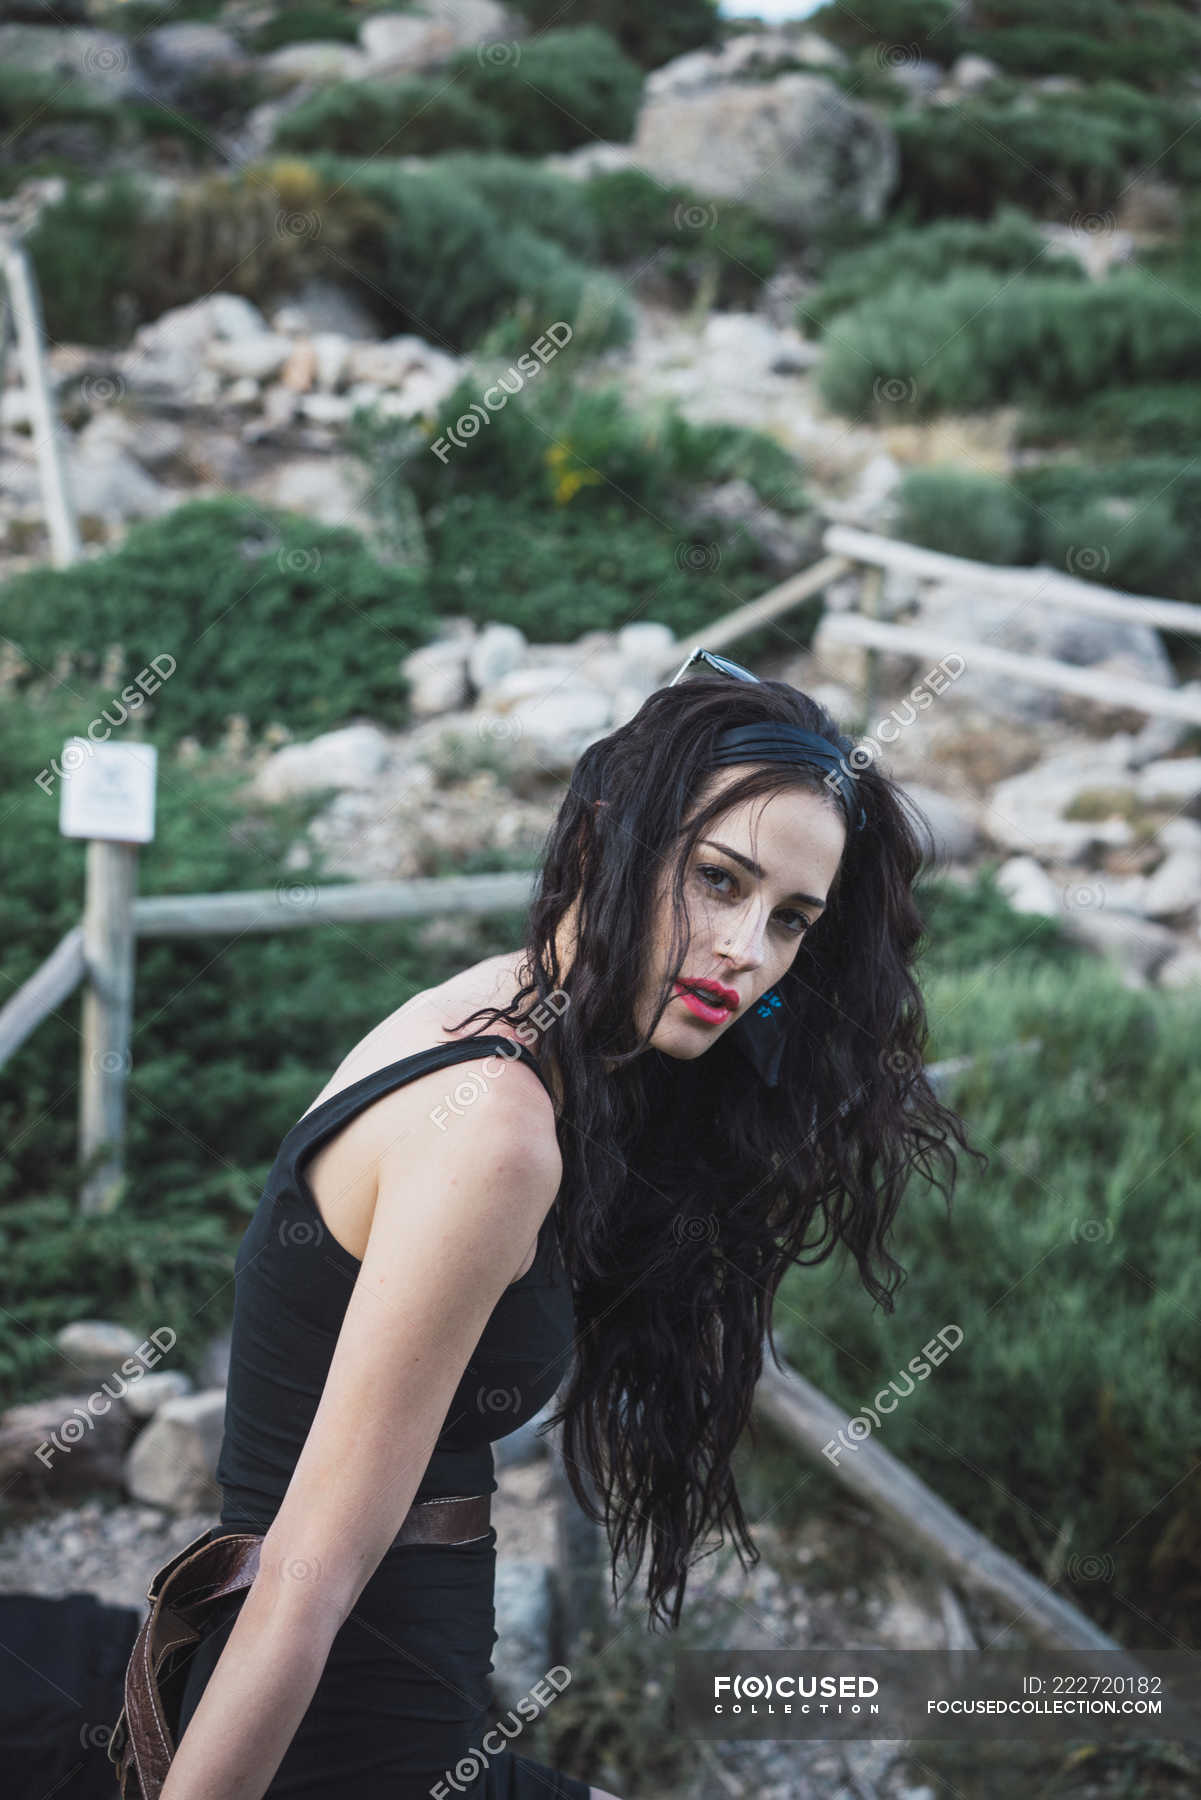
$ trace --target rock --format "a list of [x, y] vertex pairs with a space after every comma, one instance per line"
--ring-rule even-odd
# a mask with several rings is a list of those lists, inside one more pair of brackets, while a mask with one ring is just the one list
[[951, 66], [949, 80], [952, 86], [962, 92], [976, 92], [1000, 77], [1003, 73], [999, 65], [987, 57], [966, 53], [960, 55]]
[[918, 826], [918, 833], [927, 861], [938, 865], [967, 859], [975, 849], [979, 835], [975, 820], [965, 807], [940, 791], [923, 785], [906, 782], [901, 791], [924, 813], [926, 822]]
[[200, 401], [204, 390], [196, 387], [198, 375], [203, 377], [213, 395], [219, 389], [215, 370], [204, 366], [206, 354], [215, 340], [232, 342], [240, 338], [270, 335], [261, 311], [244, 297], [229, 293], [217, 293], [166, 311], [155, 320], [139, 327], [128, 350], [113, 358], [129, 388]]
[[157, 90], [187, 87], [198, 74], [227, 76], [239, 74], [252, 64], [232, 34], [215, 24], [183, 21], [159, 26], [140, 36], [139, 44], [150, 66]]
[[1187, 944], [1177, 949], [1159, 968], [1156, 979], [1158, 985], [1165, 988], [1178, 989], [1201, 987], [1201, 944]]
[[[664, 624], [649, 621], [626, 624], [617, 632], [617, 645], [620, 655], [634, 669], [647, 674], [657, 686], [666, 666], [669, 676], [676, 671], [668, 666], [677, 646], [674, 632]], [[687, 651], [681, 644], [679, 659], [681, 663]]]
[[[118, 1370], [123, 1360], [134, 1356], [142, 1342], [132, 1330], [114, 1322], [102, 1320], [80, 1320], [66, 1325], [54, 1335], [55, 1347], [81, 1379], [94, 1377], [102, 1379]], [[152, 1346], [146, 1360], [157, 1361], [162, 1353]]]
[[347, 454], [338, 456], [295, 456], [265, 471], [247, 484], [245, 490], [252, 499], [302, 515], [322, 524], [351, 526], [371, 536], [370, 522], [362, 517], [362, 492], [365, 482], [363, 466], [357, 458]]
[[518, 627], [502, 622], [489, 622], [470, 645], [467, 668], [472, 686], [477, 693], [488, 690], [512, 670], [520, 666], [526, 654], [527, 642], [525, 635]]
[[727, 82], [711, 88], [647, 99], [640, 112], [632, 145], [634, 162], [657, 180], [687, 185], [699, 194], [750, 201], [759, 212], [799, 233], [816, 231], [840, 217], [878, 223], [896, 184], [899, 164], [895, 136], [877, 112], [845, 97], [828, 78], [791, 72], [768, 82]]
[[484, 44], [514, 39], [519, 34], [511, 14], [493, 0], [424, 0], [420, 13], [375, 14], [364, 19], [358, 34], [372, 80], [387, 72], [426, 69], [446, 60], [459, 50]]
[[490, 1684], [501, 1712], [514, 1707], [542, 1681], [552, 1663], [551, 1638], [554, 1598], [551, 1569], [546, 1563], [500, 1557], [496, 1559], [495, 1599], [496, 1661]]
[[466, 707], [470, 697], [468, 673], [469, 641], [459, 638], [432, 641], [420, 647], [402, 660], [399, 670], [409, 683], [409, 709], [414, 719], [424, 719]]
[[274, 753], [255, 775], [249, 787], [256, 801], [275, 802], [329, 789], [368, 789], [386, 767], [393, 753], [393, 742], [378, 726], [364, 721], [319, 736], [307, 742], [287, 745]]
[[[1017, 852], [1032, 852], [1070, 862], [1096, 843], [1126, 845], [1133, 836], [1126, 814], [1136, 801], [1136, 778], [1127, 771], [1125, 758], [1130, 739], [1127, 734], [1117, 734], [1084, 752], [1069, 748], [996, 785], [982, 810], [981, 825], [993, 841]], [[1069, 819], [1063, 815], [1087, 794], [1097, 795], [1097, 817]]]
[[310, 340], [315, 360], [315, 378], [318, 388], [323, 391], [333, 393], [341, 387], [347, 370], [349, 355], [349, 345], [347, 339], [339, 332], [323, 331], [314, 334]]
[[6, 1493], [37, 1494], [63, 1494], [99, 1486], [120, 1487], [124, 1457], [133, 1429], [130, 1414], [119, 1395], [118, 1382], [109, 1380], [110, 1394], [100, 1389], [47, 1397], [7, 1408], [0, 1419], [0, 1486]]
[[744, 537], [756, 547], [778, 574], [795, 571], [806, 564], [816, 547], [817, 527], [811, 514], [799, 519], [781, 514], [763, 502], [746, 479], [735, 479], [699, 490], [684, 515], [684, 523], [692, 525], [717, 523], [723, 530], [723, 536]]
[[1177, 951], [1177, 941], [1173, 931], [1147, 920], [1133, 918], [1127, 913], [1089, 907], [1067, 909], [1062, 920], [1064, 931], [1073, 939], [1114, 960], [1122, 971], [1125, 985], [1137, 987], [1144, 986]]
[[306, 393], [313, 387], [317, 371], [316, 349], [310, 339], [301, 338], [293, 344], [280, 371], [280, 380], [283, 385], [299, 393]]
[[[176, 506], [180, 497], [151, 475], [124, 446], [127, 433], [116, 415], [98, 415], [84, 430], [74, 444], [68, 442], [66, 459], [71, 496], [77, 515], [109, 521], [156, 516]], [[152, 440], [153, 434], [143, 431], [134, 436]]]
[[370, 60], [363, 51], [349, 44], [335, 41], [313, 41], [287, 45], [260, 58], [258, 68], [269, 91], [276, 92], [301, 83], [317, 86], [362, 79], [370, 72]]
[[784, 30], [748, 32], [727, 38], [720, 46], [695, 50], [678, 56], [648, 73], [644, 91], [647, 100], [658, 100], [707, 91], [730, 80], [749, 77], [760, 81], [798, 63], [821, 64], [827, 67], [845, 67], [846, 57], [832, 44], [811, 31], [799, 35]]
[[1201, 851], [1192, 847], [1171, 851], [1157, 869], [1146, 879], [1142, 894], [1142, 909], [1147, 916], [1154, 918], [1170, 918], [1194, 912], [1201, 902]]
[[1010, 858], [996, 872], [996, 885], [1006, 896], [1011, 907], [1018, 912], [1058, 917], [1062, 910], [1057, 889], [1043, 866], [1034, 857], [1022, 855]]
[[939, 88], [947, 77], [941, 65], [925, 57], [906, 54], [900, 61], [886, 63], [886, 72], [892, 80], [912, 97], [919, 99], [926, 99]]
[[189, 1377], [179, 1371], [152, 1372], [143, 1375], [136, 1383], [130, 1384], [123, 1398], [130, 1415], [139, 1420], [148, 1420], [169, 1400], [188, 1394], [193, 1390]]
[[1140, 770], [1137, 782], [1137, 793], [1141, 802], [1149, 806], [1163, 805], [1182, 807], [1194, 804], [1201, 798], [1201, 755], [1177, 758], [1167, 758], [1146, 764]]
[[256, 381], [266, 380], [278, 373], [289, 359], [293, 347], [291, 341], [281, 334], [265, 331], [258, 334], [211, 342], [204, 352], [207, 365], [232, 378], [251, 378]]
[[1084, 710], [1098, 713], [1098, 725], [1112, 720], [1113, 709], [1047, 688], [1037, 688], [1010, 675], [971, 668], [971, 644], [980, 643], [1025, 655], [1044, 657], [1080, 667], [1097, 667], [1119, 656], [1140, 682], [1175, 689], [1178, 680], [1159, 634], [1153, 627], [1067, 612], [1040, 594], [1031, 594], [1024, 605], [1020, 592], [1010, 596], [984, 595], [975, 590], [947, 583], [925, 584], [919, 602], [917, 623], [936, 627], [949, 646], [960, 648], [968, 667], [956, 680], [956, 696], [995, 710], [1003, 719], [1069, 719]]
[[[289, 297], [288, 308], [302, 323], [303, 328], [312, 334], [333, 333], [347, 340], [374, 343], [378, 336], [378, 329], [370, 309], [352, 291], [334, 281], [318, 276], [311, 276]], [[273, 319], [273, 329], [285, 329]]]
[[385, 341], [366, 344], [352, 344], [347, 351], [346, 379], [351, 382], [366, 382], [403, 394], [413, 414], [436, 407], [459, 381], [462, 368], [460, 360], [437, 349], [422, 338], [412, 335], [403, 335]]
[[1101, 279], [1111, 268], [1133, 262], [1135, 255], [1135, 241], [1132, 233], [1115, 228], [1090, 231], [1052, 222], [1040, 222], [1038, 227], [1042, 235], [1059, 251], [1075, 256], [1092, 279]]
[[225, 1409], [225, 1389], [216, 1388], [166, 1401], [134, 1441], [125, 1462], [125, 1486], [133, 1498], [177, 1512], [211, 1507], [215, 1512], [221, 1505], [221, 1495], [214, 1476], [223, 1433]]
[[135, 98], [142, 82], [127, 36], [100, 29], [62, 28], [56, 19], [55, 24], [0, 24], [0, 67], [11, 70], [27, 70], [62, 77], [64, 84], [70, 84], [76, 97], [113, 102]]

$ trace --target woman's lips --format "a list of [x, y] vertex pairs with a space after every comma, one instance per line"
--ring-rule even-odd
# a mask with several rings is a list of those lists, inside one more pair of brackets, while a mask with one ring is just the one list
[[675, 994], [694, 1015], [708, 1023], [714, 1024], [724, 1022], [732, 1016], [732, 1009], [726, 1005], [715, 1001], [711, 1003], [699, 998], [697, 994], [676, 982], [675, 987]]

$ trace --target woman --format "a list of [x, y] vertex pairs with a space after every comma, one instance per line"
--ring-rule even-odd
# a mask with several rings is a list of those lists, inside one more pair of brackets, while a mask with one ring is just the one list
[[729, 1468], [750, 1411], [776, 1288], [789, 1266], [849, 1246], [867, 1290], [888, 1310], [903, 1274], [885, 1239], [913, 1167], [951, 1198], [963, 1125], [935, 1099], [921, 1069], [926, 1017], [910, 967], [923, 930], [912, 892], [922, 853], [897, 790], [875, 765], [852, 769], [851, 743], [809, 696], [697, 651], [716, 672], [653, 692], [634, 718], [584, 751], [551, 832], [524, 945], [419, 994], [367, 1034], [285, 1140], [240, 1250], [225, 1433], [218, 1469], [222, 1533], [265, 1532], [254, 1586], [234, 1596], [190, 1663], [179, 1744], [162, 1800], [471, 1795], [473, 1800], [615, 1800], [599, 1788], [521, 1756], [520, 1729], [554, 1691], [486, 1731], [495, 1547], [491, 1445], [558, 1394], [565, 1469], [580, 1505], [607, 1528], [613, 1557], [640, 1569], [649, 1540], [649, 1624], [679, 1624], [688, 1567], [702, 1539], [729, 1525], [741, 1559], [757, 1560]]

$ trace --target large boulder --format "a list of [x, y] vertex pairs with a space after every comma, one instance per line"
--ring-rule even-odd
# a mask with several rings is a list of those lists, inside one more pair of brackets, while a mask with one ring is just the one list
[[648, 95], [640, 113], [631, 149], [633, 161], [658, 180], [688, 186], [701, 194], [740, 201], [796, 232], [809, 233], [839, 218], [853, 217], [871, 224], [880, 220], [898, 177], [898, 153], [894, 132], [872, 109], [847, 98], [833, 82], [819, 75], [793, 72], [768, 81], [729, 81]]
[[396, 14], [382, 13], [365, 18], [358, 33], [371, 78], [393, 73], [424, 70], [446, 60], [459, 50], [517, 38], [525, 29], [494, 0], [425, 0], [418, 10]]

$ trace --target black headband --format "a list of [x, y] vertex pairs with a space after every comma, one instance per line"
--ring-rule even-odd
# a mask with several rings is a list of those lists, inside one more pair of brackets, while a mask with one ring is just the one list
[[847, 764], [845, 752], [829, 739], [786, 722], [756, 723], [728, 728], [719, 734], [708, 765], [715, 767], [753, 761], [764, 761], [785, 764], [799, 762], [819, 767], [835, 778], [834, 784], [851, 831], [859, 831], [866, 823], [866, 814], [860, 801], [853, 774]]

